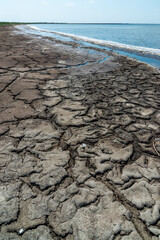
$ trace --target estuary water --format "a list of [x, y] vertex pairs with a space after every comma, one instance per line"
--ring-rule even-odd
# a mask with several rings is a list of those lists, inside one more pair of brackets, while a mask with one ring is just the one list
[[105, 49], [115, 51], [122, 55], [126, 55], [128, 56], [149, 64], [155, 67], [160, 68], [160, 24], [30, 24], [28, 29], [33, 33], [38, 33], [46, 36], [55, 37], [64, 41], [76, 41], [82, 44], [90, 46], [94, 46]]

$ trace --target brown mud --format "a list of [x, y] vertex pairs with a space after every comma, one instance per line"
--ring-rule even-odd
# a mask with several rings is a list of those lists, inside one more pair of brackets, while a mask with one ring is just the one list
[[159, 71], [145, 64], [108, 52], [102, 52], [110, 57], [103, 61], [104, 56], [99, 52], [89, 54], [90, 49], [79, 48], [74, 42], [68, 44], [52, 39], [38, 38], [16, 32], [14, 27], [0, 27], [0, 240], [61, 240], [156, 240], [160, 240], [160, 80], [160, 75]]

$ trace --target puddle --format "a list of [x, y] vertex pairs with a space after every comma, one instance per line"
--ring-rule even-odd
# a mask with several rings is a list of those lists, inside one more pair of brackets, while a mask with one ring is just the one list
[[92, 61], [91, 63], [91, 61], [83, 63], [84, 64], [80, 64], [73, 66], [68, 66], [65, 68], [73, 68], [74, 66], [74, 68], [78, 67], [82, 67], [93, 63], [98, 63], [99, 64], [105, 61], [110, 58], [110, 56], [106, 56], [108, 57], [105, 57], [102, 59], [98, 61]]
[[111, 57], [108, 56], [106, 57], [105, 57], [101, 60], [98, 61], [98, 63], [101, 63], [105, 61]]

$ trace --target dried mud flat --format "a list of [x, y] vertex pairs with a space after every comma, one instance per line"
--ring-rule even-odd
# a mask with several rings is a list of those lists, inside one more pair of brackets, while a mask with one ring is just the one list
[[57, 42], [24, 35], [20, 33], [15, 33], [11, 27], [0, 27], [0, 34], [0, 240], [94, 240], [160, 240], [160, 113], [160, 75], [158, 71], [144, 64], [132, 61], [124, 57], [112, 55], [104, 61], [100, 53], [89, 54], [90, 49], [79, 48], [73, 43], [69, 46]]

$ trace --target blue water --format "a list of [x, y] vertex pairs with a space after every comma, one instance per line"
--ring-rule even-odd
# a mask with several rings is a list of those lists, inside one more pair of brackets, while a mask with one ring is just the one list
[[[120, 54], [129, 56], [139, 60], [140, 61], [145, 62], [155, 67], [160, 68], [160, 24], [35, 24], [29, 26], [35, 27], [49, 32], [39, 32], [43, 35], [56, 37], [65, 41], [71, 41], [75, 40], [78, 42], [86, 44], [87, 41], [91, 45], [97, 46], [101, 48], [112, 49]], [[64, 33], [65, 35], [62, 34], [58, 35], [55, 32]], [[83, 37], [87, 37], [84, 40]], [[35, 29], [31, 31], [36, 31]], [[72, 34], [73, 36], [69, 35]]]
[[36, 27], [46, 30], [61, 32], [78, 35], [83, 36], [87, 36], [87, 37], [116, 42], [132, 45], [160, 49], [160, 24], [106, 24], [37, 24]]

